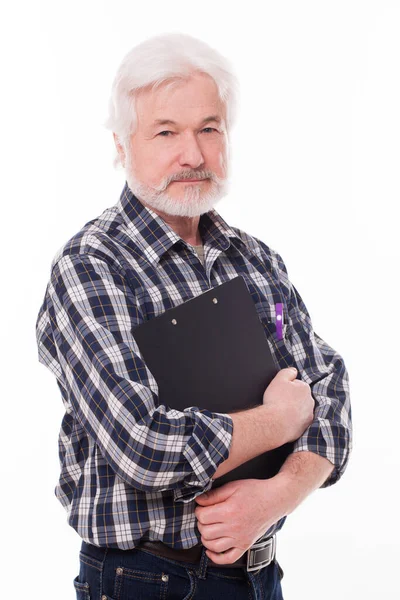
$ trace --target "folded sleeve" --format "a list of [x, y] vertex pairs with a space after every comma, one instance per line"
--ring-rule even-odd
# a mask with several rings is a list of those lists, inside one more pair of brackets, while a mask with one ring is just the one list
[[310, 385], [315, 404], [314, 419], [312, 423], [294, 445], [294, 452], [311, 451], [326, 458], [335, 466], [331, 474], [321, 487], [327, 487], [337, 482], [345, 471], [352, 447], [352, 425], [348, 374], [342, 357], [314, 332], [308, 311], [299, 293], [289, 280], [286, 268], [281, 257], [276, 254], [279, 278], [287, 292], [288, 318], [288, 336], [295, 364], [302, 379]]
[[158, 395], [157, 383], [143, 360], [133, 334], [135, 327], [145, 321], [133, 291], [118, 268], [97, 257], [86, 255], [65, 255], [53, 266], [52, 275], [46, 294], [45, 302], [48, 326], [38, 333], [39, 359], [56, 373], [76, 417], [86, 431], [96, 442], [104, 458], [118, 476], [127, 484], [145, 492], [173, 490], [175, 501], [188, 502], [211, 487], [212, 477], [220, 464], [228, 458], [234, 425], [230, 416], [190, 406], [190, 390], [188, 390], [188, 408], [181, 412], [164, 405]]

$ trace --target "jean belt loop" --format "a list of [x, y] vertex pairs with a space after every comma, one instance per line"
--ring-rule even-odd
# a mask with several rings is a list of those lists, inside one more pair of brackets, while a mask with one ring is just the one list
[[197, 575], [199, 579], [206, 579], [207, 570], [208, 558], [207, 554], [206, 553], [206, 547], [203, 547], [202, 552], [200, 563]]

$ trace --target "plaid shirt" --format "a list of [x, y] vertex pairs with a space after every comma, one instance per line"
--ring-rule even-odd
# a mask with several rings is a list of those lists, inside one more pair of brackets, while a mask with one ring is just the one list
[[[55, 494], [67, 511], [69, 523], [85, 541], [95, 545], [128, 549], [135, 547], [142, 540], [159, 540], [174, 548], [188, 548], [201, 542], [194, 513], [196, 496], [210, 489], [217, 466], [228, 458], [233, 429], [231, 416], [191, 406], [189, 389], [186, 410], [178, 411], [162, 404], [156, 381], [143, 360], [134, 336], [135, 327], [167, 310], [239, 275], [244, 278], [263, 326], [278, 368], [296, 365], [303, 380], [310, 384], [316, 404], [314, 421], [294, 446], [294, 451], [311, 451], [329, 459], [336, 467], [324, 486], [337, 482], [347, 465], [351, 444], [351, 423], [347, 374], [342, 358], [314, 332], [306, 307], [290, 281], [282, 258], [259, 240], [236, 228], [230, 227], [214, 209], [201, 216], [199, 226], [205, 252], [205, 266], [200, 262], [194, 248], [181, 239], [154, 211], [143, 206], [126, 185], [118, 203], [90, 222], [59, 251], [52, 263], [51, 276], [37, 322], [38, 358], [55, 374], [65, 408], [59, 439], [60, 477]], [[283, 304], [283, 339], [276, 340], [275, 307], [278, 302]], [[282, 519], [269, 530], [271, 534], [281, 529]]]

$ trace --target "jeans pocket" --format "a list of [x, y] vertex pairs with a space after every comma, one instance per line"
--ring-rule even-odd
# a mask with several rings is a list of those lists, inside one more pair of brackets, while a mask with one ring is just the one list
[[138, 600], [163, 599], [167, 597], [169, 575], [165, 573], [161, 572], [156, 573], [123, 567], [118, 567], [115, 572], [114, 588], [114, 592], [113, 596], [114, 600], [128, 600], [131, 598]]
[[90, 600], [89, 584], [86, 582], [83, 583], [79, 581], [79, 576], [77, 576], [74, 580], [73, 582], [76, 593], [77, 600]]

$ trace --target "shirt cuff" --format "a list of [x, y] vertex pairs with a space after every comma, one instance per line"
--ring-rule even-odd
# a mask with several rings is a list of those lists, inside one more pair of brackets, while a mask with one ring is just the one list
[[325, 419], [317, 419], [294, 444], [293, 452], [309, 451], [319, 455], [329, 460], [334, 466], [333, 471], [321, 486], [323, 488], [335, 484], [342, 476], [347, 466], [351, 449], [351, 436], [349, 430], [342, 425], [333, 423]]
[[186, 503], [193, 501], [197, 496], [209, 490], [213, 482], [212, 477], [220, 464], [228, 458], [233, 432], [233, 420], [228, 414], [215, 413], [196, 407], [191, 407], [186, 410], [200, 412], [199, 419], [201, 426], [196, 429], [196, 434], [190, 438], [191, 443], [187, 444], [183, 453], [190, 466], [191, 474], [183, 480], [183, 487], [174, 490], [174, 501]]

